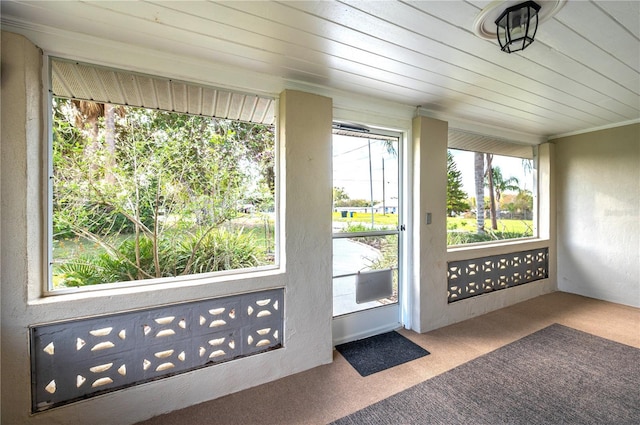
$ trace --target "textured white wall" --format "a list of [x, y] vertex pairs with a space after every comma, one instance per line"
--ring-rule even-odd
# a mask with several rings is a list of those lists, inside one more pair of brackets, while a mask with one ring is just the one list
[[[447, 185], [446, 158], [448, 139], [448, 122], [425, 117], [416, 117], [413, 121], [412, 133], [413, 139], [413, 201], [413, 224], [411, 228], [414, 250], [413, 254], [414, 278], [412, 282], [413, 306], [412, 324], [415, 330], [422, 332], [438, 327], [440, 320], [437, 316], [444, 313], [443, 308], [447, 298], [446, 273], [446, 189]], [[426, 213], [431, 213], [431, 224], [426, 224]]]
[[[448, 139], [447, 122], [420, 116], [413, 119], [413, 224], [412, 228], [414, 276], [411, 289], [413, 298], [412, 328], [420, 332], [424, 332], [464, 320], [550, 292], [555, 291], [555, 242], [553, 226], [555, 222], [550, 213], [556, 204], [552, 181], [552, 149], [547, 143], [539, 147], [539, 239], [487, 245], [483, 247], [466, 247], [447, 250], [446, 233], [446, 154]], [[539, 248], [549, 247], [549, 278], [447, 304], [447, 262]], [[431, 224], [426, 224], [425, 215], [429, 212], [433, 215]]]
[[[2, 185], [2, 277], [2, 421], [8, 424], [126, 424], [218, 397], [332, 361], [331, 323], [332, 305], [331, 278], [331, 139], [332, 105], [330, 98], [298, 92], [283, 92], [280, 102], [281, 170], [287, 169], [280, 177], [282, 191], [281, 206], [287, 218], [281, 224], [285, 252], [282, 270], [214, 279], [202, 279], [191, 284], [179, 283], [49, 297], [41, 297], [46, 265], [44, 228], [46, 205], [43, 176], [45, 152], [42, 93], [41, 52], [23, 36], [2, 32], [2, 49]], [[285, 287], [285, 348], [206, 368], [97, 397], [36, 415], [30, 416], [30, 368], [27, 326], [34, 324], [245, 292], [278, 287]]]
[[[286, 219], [280, 226], [285, 253], [281, 271], [206, 280], [191, 285], [177, 284], [41, 298], [45, 244], [43, 225], [46, 197], [42, 190], [44, 150], [41, 79], [41, 53], [29, 40], [3, 31], [2, 36], [2, 204], [1, 226], [2, 342], [2, 420], [8, 424], [125, 424], [214, 398], [331, 361], [331, 137], [332, 101], [327, 97], [289, 90], [280, 96], [280, 170], [282, 206]], [[30, 417], [30, 385], [27, 326], [33, 324], [277, 287], [285, 287], [285, 348], [108, 394]], [[550, 176], [552, 151], [546, 145], [541, 148], [541, 192], [550, 196], [541, 202], [542, 239], [513, 247], [508, 244], [472, 251], [447, 252], [445, 218], [447, 122], [424, 117], [415, 118], [412, 129], [408, 128], [414, 108], [380, 103], [339, 92], [333, 110], [342, 118], [412, 131], [412, 149], [407, 153], [413, 168], [405, 171], [411, 179], [407, 205], [414, 225], [408, 230], [411, 262], [412, 328], [424, 332], [555, 290], [553, 220], [547, 213], [554, 208]], [[467, 300], [448, 305], [446, 295], [446, 261], [532, 248], [550, 246], [552, 278]], [[226, 80], [226, 86], [250, 90], [255, 76], [237, 79], [236, 73], [211, 73], [208, 66], [175, 66], [150, 52], [122, 51], [108, 45], [87, 47], [88, 40], [69, 39], [60, 45], [62, 57], [76, 55], [78, 59], [118, 66], [120, 60], [143, 72], [166, 69], [186, 79], [217, 85], [205, 79], [212, 75]], [[424, 224], [424, 213], [432, 212], [432, 225]]]
[[558, 289], [565, 291], [614, 302], [640, 307], [640, 124], [634, 124], [555, 140], [557, 156], [558, 226]]
[[[37, 220], [41, 215], [38, 203], [41, 193], [37, 186], [41, 176], [39, 146], [41, 139], [39, 112], [41, 95], [40, 74], [41, 67], [40, 52], [24, 38], [2, 32], [1, 67], [2, 71], [1, 100], [3, 107], [1, 131], [2, 135], [1, 178], [2, 189], [1, 208], [1, 244], [2, 248], [1, 267], [2, 381], [2, 421], [9, 424], [22, 423], [26, 421], [10, 415], [16, 408], [16, 398], [27, 402], [30, 392], [30, 382], [26, 324], [20, 324], [20, 318], [24, 319], [27, 308], [27, 286], [29, 282], [39, 282], [42, 277], [42, 268], [34, 262], [27, 252], [42, 253], [42, 246], [36, 238], [41, 229], [40, 224], [35, 222], [33, 227], [27, 227], [27, 220]], [[7, 111], [7, 105], [11, 105], [11, 109]], [[26, 139], [31, 139], [31, 143], [26, 143]]]
[[[0, 320], [0, 392], [2, 387], [2, 370], [1, 366], [2, 362], [2, 338], [1, 323], [1, 319]], [[2, 278], [2, 244], [0, 244], [0, 318], [1, 318], [1, 298]], [[1, 205], [2, 193], [2, 162], [0, 159], [0, 203]], [[9, 109], [2, 109], [2, 103], [0, 100], [0, 123], [5, 120], [5, 116], [1, 114], [4, 112], [8, 113]], [[0, 206], [0, 242], [2, 239], [2, 215], [1, 213], [2, 209]], [[2, 136], [0, 132], [0, 158], [4, 157], [3, 153], [2, 142]], [[0, 412], [2, 411], [1, 396], [0, 398]], [[4, 85], [0, 82], [0, 91]], [[0, 425], [2, 420], [0, 415]]]

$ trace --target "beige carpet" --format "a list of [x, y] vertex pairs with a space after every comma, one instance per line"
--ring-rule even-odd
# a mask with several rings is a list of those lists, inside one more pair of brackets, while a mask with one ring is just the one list
[[633, 308], [564, 293], [556, 292], [453, 325], [423, 334], [401, 331], [403, 335], [430, 351], [430, 355], [376, 374], [363, 378], [335, 351], [333, 364], [320, 367], [270, 383], [142, 422], [138, 425], [271, 424], [326, 424], [477, 357], [554, 323], [557, 323], [622, 343], [640, 348], [640, 310]]

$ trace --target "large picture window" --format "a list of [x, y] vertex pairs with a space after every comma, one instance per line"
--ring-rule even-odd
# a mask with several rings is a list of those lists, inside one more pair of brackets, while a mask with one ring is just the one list
[[[51, 275], [50, 290], [123, 282], [138, 283], [149, 279], [174, 278], [225, 271], [253, 269], [276, 264], [276, 222], [275, 134], [273, 125], [260, 114], [261, 120], [247, 121], [229, 118], [233, 97], [218, 93], [209, 99], [203, 89], [198, 102], [193, 102], [193, 96], [199, 92], [184, 84], [104, 70], [94, 71], [88, 66], [53, 61], [51, 180]], [[107, 94], [120, 92], [127, 96], [122, 79], [137, 88], [140, 99], [152, 95], [144, 81], [152, 81], [157, 100], [158, 86], [168, 83], [173, 104], [169, 111], [160, 105], [150, 108], [144, 102], [114, 101]], [[86, 89], [90, 86], [82, 72], [104, 89], [82, 99], [64, 91], [75, 86]], [[208, 107], [214, 112], [221, 110], [219, 102], [226, 103], [225, 118], [204, 111]], [[175, 98], [183, 92], [187, 101], [182, 108], [176, 108]], [[116, 76], [112, 81], [96, 78], [99, 74]], [[235, 108], [241, 112], [246, 101]], [[192, 112], [195, 103], [198, 108], [197, 114]]]
[[[502, 143], [489, 143], [485, 140], [484, 147], [494, 148], [488, 152], [451, 148], [451, 134], [450, 147], [447, 154], [447, 242], [449, 246], [524, 238], [535, 236], [536, 198], [536, 173], [532, 147], [517, 147], [511, 150], [509, 155], [502, 155], [493, 152], [507, 151]], [[469, 139], [459, 145], [472, 147], [473, 143], [469, 143]]]

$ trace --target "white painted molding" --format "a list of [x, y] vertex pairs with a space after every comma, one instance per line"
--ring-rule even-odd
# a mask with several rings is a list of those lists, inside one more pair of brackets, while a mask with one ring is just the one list
[[640, 118], [631, 120], [602, 126], [601, 126], [583, 130], [572, 132], [565, 133], [551, 136], [548, 139], [549, 141], [561, 138], [583, 134], [597, 131], [604, 130], [635, 124], [640, 123]]

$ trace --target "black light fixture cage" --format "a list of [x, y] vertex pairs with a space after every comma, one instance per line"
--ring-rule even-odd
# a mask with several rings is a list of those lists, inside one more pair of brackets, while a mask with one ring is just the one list
[[541, 7], [533, 1], [527, 1], [507, 8], [496, 20], [498, 41], [503, 52], [511, 53], [523, 50], [533, 42], [537, 30], [538, 22], [538, 13]]

